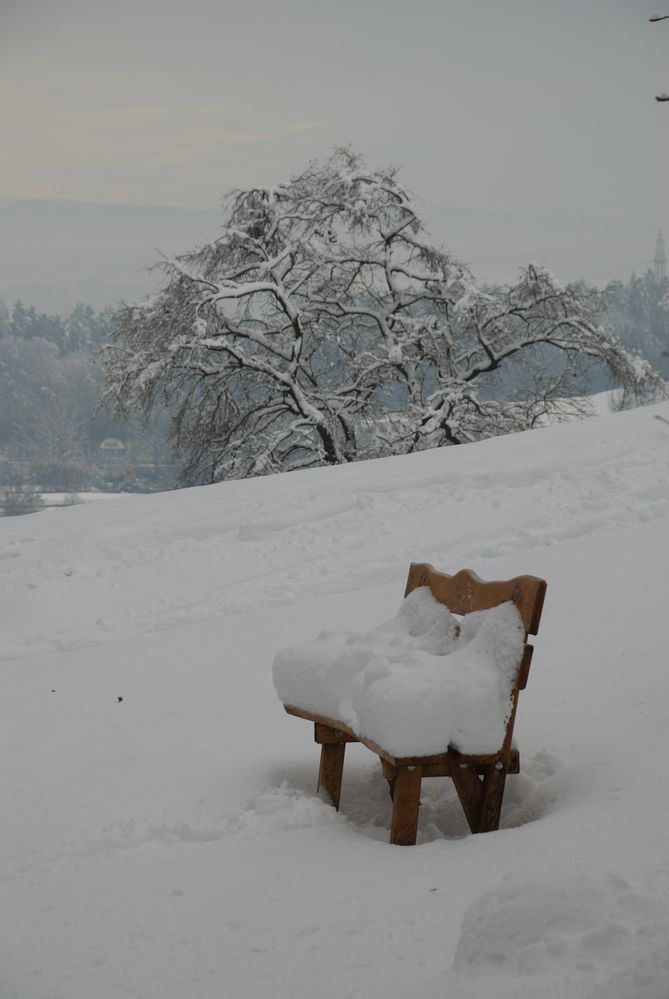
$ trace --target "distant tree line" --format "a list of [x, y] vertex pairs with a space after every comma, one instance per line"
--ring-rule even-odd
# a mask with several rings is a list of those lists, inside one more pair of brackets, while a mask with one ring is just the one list
[[641, 277], [633, 273], [627, 282], [615, 281], [608, 284], [601, 295], [606, 309], [605, 320], [627, 348], [643, 357], [667, 379], [669, 379], [669, 281], [657, 279], [652, 270], [648, 270]]
[[[145, 428], [137, 419], [117, 425], [109, 412], [97, 407], [104, 380], [99, 356], [102, 346], [110, 339], [114, 326], [113, 309], [98, 312], [80, 303], [67, 316], [41, 313], [19, 301], [9, 307], [0, 299], [0, 485], [9, 490], [4, 508], [18, 508], [41, 491], [73, 492], [95, 488], [107, 489], [169, 487], [175, 478], [170, 448], [160, 417]], [[113, 464], [99, 447], [109, 437], [119, 437], [123, 446], [123, 459]]]
[[114, 326], [114, 310], [110, 307], [97, 312], [89, 306], [79, 302], [68, 315], [57, 315], [37, 312], [35, 308], [18, 300], [10, 307], [0, 298], [0, 337], [12, 337], [24, 341], [35, 339], [43, 339], [56, 348], [59, 356], [80, 352], [93, 353], [109, 340]]

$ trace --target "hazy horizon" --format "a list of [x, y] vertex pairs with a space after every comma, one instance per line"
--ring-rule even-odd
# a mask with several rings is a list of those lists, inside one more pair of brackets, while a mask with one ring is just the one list
[[[141, 300], [156, 287], [158, 276], [148, 272], [161, 253], [172, 254], [185, 251], [216, 237], [220, 223], [220, 210], [148, 205], [112, 205], [63, 199], [29, 199], [0, 196], [0, 297], [9, 305], [18, 298], [44, 312], [68, 312], [79, 300], [98, 308], [125, 300]], [[435, 210], [426, 221], [436, 241], [444, 244], [456, 257], [468, 263], [479, 280], [500, 283], [512, 282], [521, 266], [533, 260], [547, 265], [565, 282], [582, 278], [600, 288], [613, 279], [626, 280], [632, 272], [643, 273], [651, 264], [658, 224], [652, 205], [635, 215], [555, 214], [548, 212], [487, 212], [483, 209], [443, 208]]]
[[[193, 238], [213, 238], [221, 197], [232, 188], [279, 182], [338, 145], [351, 144], [374, 165], [399, 164], [403, 181], [419, 199], [430, 231], [484, 280], [511, 280], [522, 263], [538, 259], [565, 281], [580, 277], [599, 285], [649, 266], [658, 227], [669, 229], [669, 200], [665, 167], [669, 150], [669, 108], [653, 97], [669, 89], [669, 23], [649, 24], [656, 7], [651, 1], [593, 0], [586, 6], [576, 1], [514, 0], [502, 5], [491, 0], [419, 0], [410, 6], [395, 0], [344, 0], [335, 8], [319, 0], [288, 0], [280, 6], [261, 0], [247, 10], [224, 0], [193, 0], [188, 6], [120, 0], [112, 8], [98, 0], [5, 0], [0, 17], [0, 116], [3, 144], [0, 295], [9, 296], [18, 288], [51, 286], [45, 297], [77, 286], [108, 285], [110, 295], [142, 293], [141, 270], [155, 261], [155, 247], [171, 253], [191, 248]], [[51, 233], [49, 218], [31, 218], [22, 233], [9, 217], [6, 201], [88, 204], [102, 229], [86, 233], [71, 218]], [[124, 228], [97, 208], [135, 209], [135, 220]], [[162, 213], [155, 230], [142, 219], [157, 207]]]

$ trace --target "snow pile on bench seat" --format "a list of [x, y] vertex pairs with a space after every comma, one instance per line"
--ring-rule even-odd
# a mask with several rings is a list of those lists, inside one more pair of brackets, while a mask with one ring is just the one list
[[524, 646], [524, 628], [514, 603], [464, 616], [460, 622], [435, 599], [427, 586], [413, 590], [394, 617], [364, 634], [341, 630], [322, 632], [315, 640], [286, 647], [276, 655], [273, 672], [276, 690], [282, 703], [338, 720], [396, 756], [430, 755], [445, 752], [450, 745], [465, 753], [494, 753], [501, 747], [505, 733], [511, 691]]

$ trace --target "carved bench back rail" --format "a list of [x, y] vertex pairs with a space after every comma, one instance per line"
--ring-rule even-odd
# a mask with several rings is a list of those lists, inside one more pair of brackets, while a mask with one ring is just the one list
[[428, 586], [434, 597], [456, 615], [464, 615], [476, 611], [494, 608], [510, 600], [516, 605], [524, 625], [526, 634], [525, 654], [519, 670], [517, 685], [518, 689], [525, 689], [532, 656], [533, 647], [527, 643], [527, 634], [537, 635], [547, 586], [545, 581], [537, 577], [526, 575], [503, 581], [484, 581], [470, 570], [465, 569], [452, 576], [437, 570], [429, 563], [411, 563], [405, 591], [405, 597], [418, 587]]
[[384, 777], [388, 780], [393, 806], [390, 843], [410, 846], [416, 839], [422, 778], [448, 776], [452, 779], [472, 833], [492, 831], [499, 827], [506, 775], [519, 772], [519, 752], [511, 746], [519, 691], [526, 686], [533, 649], [527, 641], [528, 634], [537, 635], [547, 586], [545, 580], [526, 575], [503, 581], [483, 581], [471, 570], [463, 570], [452, 576], [438, 571], [429, 563], [413, 563], [410, 568], [405, 596], [418, 587], [429, 586], [432, 594], [454, 614], [459, 615], [493, 608], [507, 601], [514, 601], [525, 627], [525, 648], [512, 693], [503, 746], [496, 754], [464, 755], [450, 746], [446, 752], [428, 757], [398, 758], [364, 737], [359, 736], [341, 722], [286, 704], [285, 711], [314, 722], [315, 741], [322, 747], [318, 786], [326, 789], [335, 807], [339, 807], [346, 743], [360, 741], [380, 758]]

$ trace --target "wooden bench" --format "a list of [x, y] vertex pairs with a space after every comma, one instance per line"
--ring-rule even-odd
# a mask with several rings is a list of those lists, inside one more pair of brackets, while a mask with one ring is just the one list
[[465, 755], [450, 746], [446, 752], [430, 756], [396, 757], [374, 742], [361, 737], [340, 721], [284, 704], [285, 712], [314, 722], [315, 740], [321, 747], [318, 787], [325, 787], [335, 808], [339, 808], [346, 743], [361, 742], [380, 758], [384, 777], [388, 780], [393, 804], [390, 843], [411, 846], [416, 840], [422, 778], [447, 776], [452, 779], [471, 831], [475, 833], [498, 830], [507, 773], [519, 773], [519, 752], [511, 746], [519, 691], [526, 687], [533, 649], [527, 641], [528, 635], [537, 635], [547, 584], [537, 577], [524, 575], [505, 581], [483, 581], [472, 571], [462, 570], [453, 576], [439, 572], [428, 563], [413, 563], [410, 568], [404, 597], [418, 587], [428, 586], [435, 598], [456, 615], [465, 615], [474, 611], [490, 609], [510, 600], [516, 605], [525, 628], [524, 650], [511, 695], [505, 738], [497, 753], [482, 755]]

